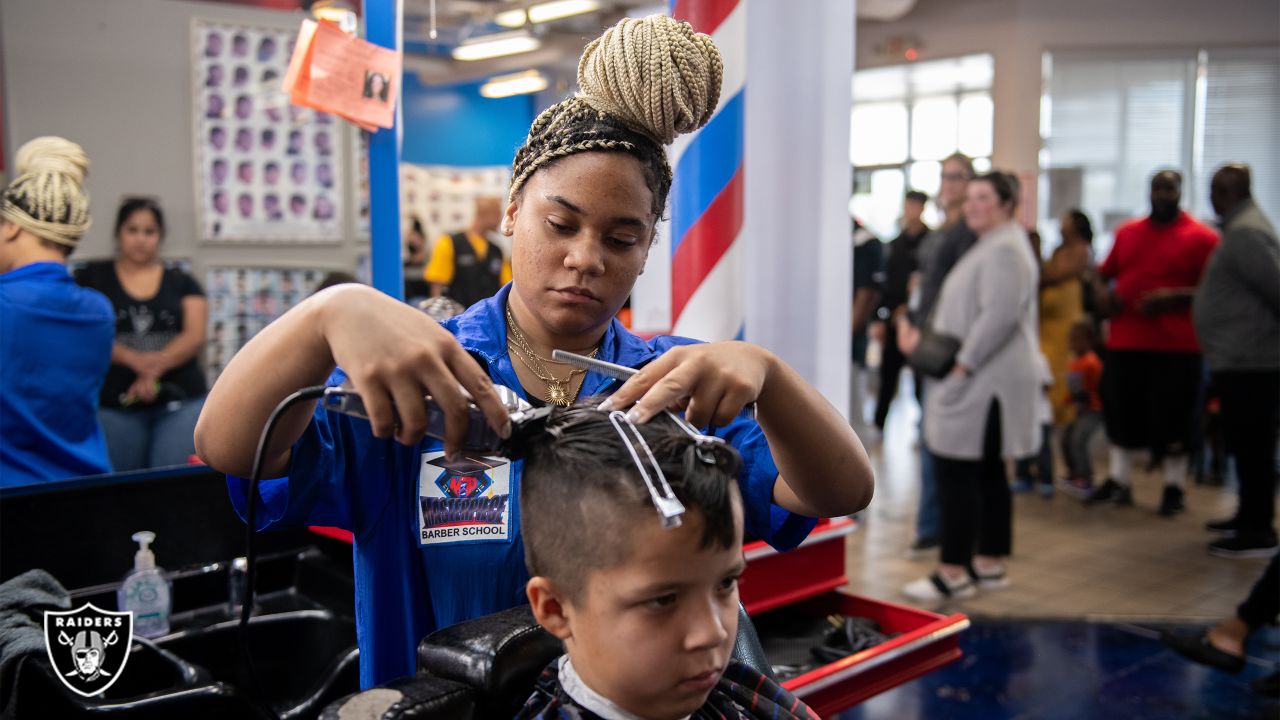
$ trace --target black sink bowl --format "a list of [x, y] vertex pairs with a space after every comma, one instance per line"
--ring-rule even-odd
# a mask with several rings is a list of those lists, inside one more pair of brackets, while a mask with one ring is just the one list
[[235, 686], [248, 695], [255, 696], [259, 687], [264, 700], [283, 718], [309, 717], [334, 699], [359, 689], [358, 654], [354, 621], [326, 610], [298, 610], [250, 618], [247, 638], [256, 676], [249, 676], [240, 658], [238, 620], [230, 620], [205, 627], [181, 631], [156, 639], [159, 647], [208, 672], [212, 680]]
[[209, 673], [186, 662], [172, 653], [156, 646], [150, 640], [135, 637], [124, 671], [116, 682], [103, 693], [95, 697], [92, 704], [101, 704], [121, 701], [206, 683], [210, 680]]
[[225, 718], [266, 719], [252, 703], [231, 686], [211, 681], [209, 672], [191, 664], [145, 639], [135, 638], [124, 670], [118, 681], [100, 695], [88, 698], [73, 694], [61, 685], [46, 656], [36, 654], [20, 660], [14, 680], [17, 689], [7, 709], [16, 720], [54, 718], [62, 720], [98, 718], [126, 720], [161, 720], [172, 718], [187, 720], [221, 720]]

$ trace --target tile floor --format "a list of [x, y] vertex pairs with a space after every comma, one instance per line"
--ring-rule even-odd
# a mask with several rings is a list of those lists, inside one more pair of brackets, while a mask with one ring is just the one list
[[[1266, 560], [1228, 560], [1207, 555], [1204, 523], [1234, 511], [1234, 491], [1188, 485], [1186, 514], [1168, 519], [1155, 515], [1160, 493], [1160, 477], [1134, 472], [1135, 507], [1084, 508], [1077, 499], [1060, 492], [1050, 501], [1035, 495], [1014, 496], [1014, 553], [1008, 569], [1013, 586], [935, 609], [969, 614], [974, 625], [961, 636], [962, 660], [879, 695], [838, 716], [844, 720], [940, 718], [996, 720], [1002, 718], [1042, 718], [1046, 720], [1177, 718], [1280, 718], [1280, 703], [1253, 694], [1247, 683], [1280, 667], [1280, 632], [1273, 628], [1251, 637], [1247, 672], [1232, 676], [1192, 664], [1169, 650], [1157, 639], [1160, 626], [1204, 624], [1233, 613], [1265, 568]], [[846, 558], [850, 589], [860, 594], [907, 604], [900, 586], [933, 570], [937, 557], [912, 561], [905, 556], [913, 537], [918, 488], [917, 409], [908, 391], [896, 401], [884, 442], [871, 447], [878, 482], [875, 500], [862, 517], [859, 531], [848, 537]]]
[[[1104, 619], [1165, 618], [1182, 621], [1223, 617], [1232, 612], [1265, 568], [1266, 560], [1230, 560], [1209, 556], [1205, 545], [1215, 537], [1204, 531], [1204, 522], [1230, 514], [1234, 509], [1234, 491], [1187, 484], [1187, 513], [1171, 518], [1160, 518], [1155, 511], [1161, 492], [1160, 477], [1134, 469], [1134, 507], [1083, 507], [1080, 501], [1059, 491], [1051, 501], [1034, 494], [1014, 496], [1014, 553], [1009, 564], [1010, 588], [980, 592], [976, 598], [951, 603], [946, 610], [999, 618], [1051, 618]], [[862, 517], [860, 530], [849, 537], [846, 556], [850, 589], [863, 595], [910, 604], [900, 592], [902, 585], [934, 570], [936, 558], [908, 560], [907, 549], [913, 539], [918, 487], [918, 451], [915, 446], [918, 410], [909, 391], [895, 401], [883, 442], [871, 447], [877, 480], [876, 498]]]

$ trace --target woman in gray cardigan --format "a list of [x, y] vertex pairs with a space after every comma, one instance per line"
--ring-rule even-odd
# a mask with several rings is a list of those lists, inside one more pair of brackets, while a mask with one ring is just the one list
[[[1037, 269], [1026, 234], [1012, 219], [1017, 203], [1017, 180], [1008, 174], [995, 172], [970, 181], [964, 209], [967, 224], [980, 238], [947, 275], [931, 323], [935, 331], [962, 340], [951, 372], [943, 378], [929, 381], [926, 393], [925, 441], [937, 460], [938, 495], [941, 513], [941, 565], [933, 575], [908, 584], [903, 591], [915, 600], [932, 601], [973, 596], [977, 587], [1005, 587], [1004, 558], [1010, 553], [1012, 502], [1005, 471], [1005, 459], [1034, 456], [1041, 440], [1035, 407], [1040, 382], [1037, 367]], [[899, 336], [914, 346], [919, 336], [908, 331], [908, 337]]]

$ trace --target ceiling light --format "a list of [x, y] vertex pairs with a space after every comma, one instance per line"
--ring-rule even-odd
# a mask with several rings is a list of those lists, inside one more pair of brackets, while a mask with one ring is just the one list
[[600, 8], [599, 0], [554, 0], [530, 6], [525, 10], [520, 9], [505, 11], [495, 16], [495, 22], [500, 26], [515, 28], [522, 27], [526, 21], [526, 11], [529, 23], [541, 23], [595, 11]]
[[600, 8], [600, 3], [596, 0], [554, 0], [554, 1], [542, 3], [529, 8], [528, 12], [531, 22], [536, 23], [548, 22], [562, 18], [594, 11]]
[[520, 28], [524, 26], [526, 22], [526, 11], [522, 9], [500, 12], [494, 18], [494, 22], [502, 27], [513, 28]]
[[356, 33], [358, 19], [349, 1], [345, 0], [314, 0], [309, 9], [311, 15], [317, 20], [324, 20], [336, 24], [340, 29], [349, 34]]
[[533, 51], [540, 47], [540, 41], [524, 32], [515, 32], [486, 35], [470, 39], [453, 49], [452, 58], [461, 61], [473, 61]]
[[546, 77], [536, 70], [529, 70], [523, 72], [493, 77], [481, 87], [480, 94], [487, 98], [499, 98], [542, 91], [547, 88], [548, 82]]

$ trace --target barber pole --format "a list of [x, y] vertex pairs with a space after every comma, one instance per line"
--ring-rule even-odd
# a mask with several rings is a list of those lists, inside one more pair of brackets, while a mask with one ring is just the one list
[[742, 286], [742, 245], [739, 239], [743, 225], [743, 125], [746, 55], [746, 0], [674, 0], [671, 16], [689, 22], [696, 31], [710, 35], [723, 55], [724, 71], [720, 100], [714, 115], [700, 131], [676, 139], [669, 151], [674, 172], [670, 220], [672, 333], [710, 341], [741, 338], [744, 331], [744, 302]]

